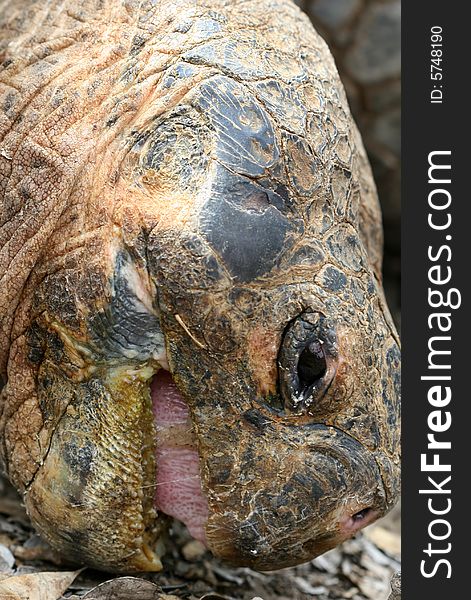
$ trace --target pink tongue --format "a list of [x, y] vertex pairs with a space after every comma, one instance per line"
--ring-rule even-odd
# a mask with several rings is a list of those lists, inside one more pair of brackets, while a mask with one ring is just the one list
[[158, 510], [183, 522], [194, 538], [206, 543], [204, 528], [208, 517], [208, 504], [202, 493], [199, 471], [199, 456], [194, 441], [188, 407], [179, 393], [169, 372], [160, 370], [152, 381], [151, 388], [157, 440], [156, 447], [157, 475], [155, 503]]

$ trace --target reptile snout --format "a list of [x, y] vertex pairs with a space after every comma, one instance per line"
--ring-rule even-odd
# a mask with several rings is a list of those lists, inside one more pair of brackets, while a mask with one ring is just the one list
[[[335, 428], [316, 423], [307, 423], [301, 426], [285, 424], [271, 435], [279, 438], [271, 443], [277, 450], [267, 465], [271, 472], [263, 488], [253, 494], [248, 481], [237, 504], [232, 505], [232, 511], [216, 509], [211, 514], [207, 529], [209, 544], [214, 553], [235, 564], [248, 566], [261, 570], [271, 570], [292, 565], [294, 555], [307, 560], [328, 550], [348, 538], [383, 514], [386, 508], [385, 490], [374, 457], [354, 438]], [[246, 449], [241, 462], [248, 462], [255, 452], [255, 446], [250, 450]], [[242, 464], [243, 471], [248, 473], [248, 464]]]

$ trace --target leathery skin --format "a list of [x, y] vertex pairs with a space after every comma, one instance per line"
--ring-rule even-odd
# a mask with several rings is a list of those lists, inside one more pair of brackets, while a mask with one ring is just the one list
[[235, 564], [271, 570], [305, 561], [329, 549], [391, 508], [399, 495], [399, 428], [400, 358], [398, 338], [383, 296], [380, 271], [382, 247], [381, 217], [370, 169], [330, 53], [307, 19], [289, 0], [208, 1], [96, 0], [49, 2], [21, 0], [0, 3], [2, 70], [0, 76], [0, 182], [1, 190], [0, 267], [3, 277], [0, 292], [2, 394], [0, 402], [0, 441], [5, 470], [22, 495], [36, 529], [57, 549], [79, 563], [116, 571], [160, 570], [160, 538], [168, 520], [154, 509], [155, 437], [149, 386], [159, 368], [169, 369], [190, 411], [199, 457], [202, 490], [208, 502], [207, 542], [213, 553]]

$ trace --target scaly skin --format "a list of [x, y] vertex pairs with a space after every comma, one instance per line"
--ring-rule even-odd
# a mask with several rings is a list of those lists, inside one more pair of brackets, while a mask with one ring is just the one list
[[[202, 483], [210, 511], [205, 533], [212, 552], [234, 563], [268, 570], [303, 562], [329, 549], [392, 507], [399, 491], [399, 353], [397, 336], [383, 297], [380, 274], [382, 234], [376, 193], [366, 156], [328, 49], [299, 10], [289, 0], [207, 1], [96, 0], [48, 2], [27, 0], [0, 3], [2, 71], [0, 77], [0, 183], [3, 197], [0, 236], [1, 367], [4, 384], [0, 404], [1, 447], [7, 473], [21, 493], [35, 526], [57, 549], [78, 562], [116, 571], [159, 570], [161, 561], [152, 550], [166, 523], [153, 509], [154, 433], [148, 382], [165, 361], [190, 409], [199, 452]], [[327, 365], [308, 389], [299, 379], [300, 355], [312, 341]], [[368, 514], [357, 527], [349, 517], [368, 508]]]
[[314, 26], [326, 41], [333, 55], [348, 97], [352, 113], [360, 129], [366, 149], [371, 161], [382, 209], [385, 235], [386, 259], [384, 270], [387, 279], [400, 283], [400, 233], [401, 167], [400, 144], [401, 86], [401, 0], [300, 0], [297, 4], [308, 14]]

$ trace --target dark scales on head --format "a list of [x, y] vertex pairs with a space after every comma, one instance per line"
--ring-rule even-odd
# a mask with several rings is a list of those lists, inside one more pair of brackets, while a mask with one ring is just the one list
[[[285, 185], [274, 178], [280, 175], [280, 153], [269, 115], [249, 92], [246, 87], [226, 77], [214, 77], [195, 90], [192, 104], [203, 111], [215, 132], [215, 156], [217, 165], [209, 199], [202, 208], [199, 216], [201, 232], [214, 250], [222, 259], [227, 269], [236, 281], [249, 282], [269, 272], [276, 264], [282, 252], [287, 252], [292, 244], [290, 234], [299, 234], [302, 230], [302, 221], [294, 217], [288, 191]], [[271, 173], [272, 181], [267, 177]]]
[[282, 197], [241, 175], [235, 175], [221, 165], [218, 170], [211, 196], [202, 209], [199, 219], [201, 231], [213, 249], [222, 259], [227, 269], [236, 281], [248, 282], [267, 273], [275, 266], [280, 255], [291, 247], [288, 236], [299, 228], [279, 209], [284, 203]]
[[119, 250], [116, 255], [114, 272], [110, 282], [111, 297], [109, 303], [90, 317], [89, 324], [91, 345], [98, 355], [106, 355], [107, 360], [131, 358], [145, 360], [150, 356], [162, 354], [164, 346], [164, 339], [158, 317], [149, 310], [136, 295], [135, 291], [131, 287], [130, 277], [136, 274], [135, 261], [127, 251]]

